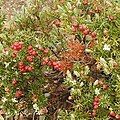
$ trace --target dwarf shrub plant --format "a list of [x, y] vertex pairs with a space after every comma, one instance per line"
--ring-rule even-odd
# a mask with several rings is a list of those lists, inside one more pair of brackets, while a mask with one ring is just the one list
[[45, 116], [43, 119], [54, 120], [101, 120], [120, 120], [120, 44], [120, 4], [119, 0], [50, 0], [32, 0], [34, 1], [29, 1], [26, 7], [10, 21], [9, 27], [4, 27], [4, 18], [1, 13], [0, 20], [0, 79], [0, 109], [4, 111], [5, 117], [13, 116], [19, 113], [25, 114], [27, 111], [32, 110], [33, 115]]

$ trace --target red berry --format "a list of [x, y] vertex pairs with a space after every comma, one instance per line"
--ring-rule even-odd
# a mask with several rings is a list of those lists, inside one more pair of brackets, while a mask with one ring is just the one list
[[23, 96], [23, 92], [21, 90], [17, 90], [15, 94], [15, 97], [18, 98], [22, 97]]
[[37, 53], [34, 49], [31, 54], [31, 55], [36, 56], [37, 54]]
[[21, 68], [20, 71], [21, 72], [23, 73], [27, 71], [26, 70], [25, 68]]
[[24, 65], [24, 64], [22, 61], [17, 64], [20, 66]]
[[28, 71], [29, 66], [25, 66], [25, 70]]
[[20, 68], [18, 69], [22, 69], [26, 66], [23, 65], [18, 67]]
[[80, 25], [76, 22], [72, 24], [73, 27], [78, 28], [79, 26]]
[[25, 72], [26, 70], [25, 71], [25, 66], [23, 62], [19, 62], [18, 65], [18, 67], [21, 72]]
[[93, 107], [95, 110], [98, 109], [99, 106], [97, 105], [96, 105]]
[[112, 117], [115, 117], [116, 115], [116, 113], [112, 111], [108, 114]]
[[59, 66], [57, 65], [53, 67], [55, 68], [54, 69], [58, 70], [59, 68]]
[[43, 60], [42, 65], [46, 65], [46, 62], [44, 61]]
[[79, 25], [79, 30], [82, 32], [86, 30], [88, 28], [84, 25]]
[[33, 58], [35, 57], [31, 56], [27, 56], [27, 58], [26, 58], [29, 62], [33, 62]]
[[85, 35], [85, 36], [89, 34], [90, 30], [88, 29], [87, 29], [83, 31], [83, 35]]
[[21, 50], [23, 46], [23, 42], [17, 42], [13, 43], [13, 45], [11, 47], [12, 49], [16, 51], [20, 51]]
[[92, 38], [96, 38], [97, 34], [96, 32], [92, 32], [91, 35]]
[[16, 48], [13, 44], [11, 47], [13, 50], [16, 49]]
[[43, 52], [46, 54], [49, 52], [49, 49], [46, 48]]
[[96, 106], [94, 105], [99, 105], [99, 102], [94, 102], [93, 105]]
[[52, 66], [52, 62], [50, 61], [48, 61], [47, 65]]
[[32, 55], [33, 49], [29, 49], [31, 50], [28, 50], [28, 54], [31, 55]]
[[96, 115], [96, 110], [93, 110], [92, 115], [92, 117], [95, 117]]
[[55, 62], [52, 62], [52, 65], [55, 66], [57, 65], [57, 62], [53, 61]]
[[84, 31], [84, 30], [82, 25], [79, 25], [79, 29], [80, 31]]
[[60, 70], [60, 64], [57, 62], [53, 63], [53, 65], [54, 69], [59, 70]]
[[47, 58], [45, 58], [42, 63], [42, 65], [46, 65], [49, 61], [49, 59]]
[[27, 70], [30, 72], [34, 69], [33, 68], [32, 66], [29, 66]]
[[72, 32], [77, 32], [78, 29], [76, 27], [72, 26]]
[[100, 100], [99, 96], [95, 96], [94, 100], [95, 102], [99, 102]]

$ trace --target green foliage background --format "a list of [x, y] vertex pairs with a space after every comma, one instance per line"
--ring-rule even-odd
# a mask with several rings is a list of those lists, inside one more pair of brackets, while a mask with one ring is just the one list
[[[91, 49], [86, 50], [100, 63], [105, 74], [107, 76], [111, 75], [111, 77], [106, 77], [105, 81], [109, 86], [109, 90], [105, 91], [101, 88], [97, 86], [95, 86], [88, 80], [87, 76], [89, 76], [90, 72], [86, 67], [81, 65], [79, 61], [74, 64], [74, 68], [75, 69], [71, 70], [77, 74], [77, 81], [74, 81], [72, 76], [71, 71], [68, 71], [64, 80], [63, 84], [68, 87], [71, 87], [70, 92], [71, 96], [74, 98], [74, 102], [73, 109], [69, 110], [61, 109], [58, 114], [58, 120], [89, 120], [89, 113], [86, 112], [86, 109], [92, 109], [93, 97], [96, 95], [95, 90], [99, 90], [101, 97], [102, 95], [100, 106], [97, 112], [97, 117], [96, 115], [95, 120], [108, 120], [109, 107], [113, 109], [116, 113], [120, 114], [120, 59], [120, 5], [119, 1], [109, 0], [97, 0], [96, 6], [102, 8], [101, 13], [95, 13], [94, 16], [88, 15], [88, 11], [94, 8], [93, 4], [93, 0], [90, 0], [90, 4], [86, 6], [82, 5], [82, 0], [65, 0], [63, 3], [58, 0], [46, 1], [48, 0], [34, 0], [29, 2], [28, 1], [28, 6], [22, 9], [20, 13], [16, 15], [14, 19], [10, 21], [10, 25], [9, 28], [4, 28], [4, 19], [5, 17], [1, 11], [0, 18], [0, 66], [0, 82], [2, 85], [0, 89], [0, 106], [7, 111], [6, 114], [9, 115], [13, 115], [21, 110], [16, 109], [15, 105], [12, 101], [16, 88], [12, 87], [10, 82], [12, 78], [16, 77], [19, 81], [19, 87], [23, 89], [26, 87], [26, 79], [32, 77], [37, 79], [34, 84], [30, 84], [25, 92], [25, 101], [29, 102], [28, 108], [33, 106], [33, 102], [29, 100], [32, 93], [38, 94], [39, 98], [36, 103], [40, 109], [47, 104], [47, 99], [44, 94], [44, 86], [48, 84], [49, 82], [43, 75], [42, 73], [51, 69], [47, 67], [40, 66], [41, 60], [36, 59], [34, 63], [35, 71], [32, 73], [28, 73], [21, 77], [18, 70], [13, 68], [20, 60], [24, 59], [28, 45], [33, 45], [34, 47], [37, 45], [47, 48], [51, 48], [55, 51], [58, 51], [58, 48], [68, 49], [66, 47], [67, 38], [71, 35], [77, 34], [81, 35], [81, 33], [73, 33], [71, 29], [73, 22], [76, 22], [80, 24], [84, 24], [88, 26], [92, 31], [97, 31], [97, 45]], [[19, 52], [19, 58], [15, 59], [11, 57], [12, 51], [13, 50], [9, 49], [9, 53], [6, 57], [2, 52], [3, 48], [10, 48], [11, 44], [16, 41], [23, 41], [25, 46], [23, 51]], [[60, 19], [62, 24], [60, 27], [56, 27], [52, 22], [56, 19]], [[11, 91], [9, 95], [5, 93], [4, 87], [10, 87]], [[110, 51], [103, 50], [105, 44], [110, 45]], [[115, 16], [116, 20], [110, 21], [108, 18], [108, 16]], [[48, 52], [50, 53], [46, 56], [51, 58], [54, 57], [53, 52]], [[116, 70], [113, 66], [113, 60], [117, 63], [118, 67]], [[4, 97], [8, 100], [6, 102], [2, 102], [2, 97]], [[84, 73], [81, 77], [81, 70]], [[104, 35], [105, 30], [108, 32]], [[42, 53], [38, 53], [43, 57]], [[7, 68], [4, 66], [8, 64]], [[81, 14], [81, 10], [84, 12]], [[80, 84], [83, 83], [83, 86]]]

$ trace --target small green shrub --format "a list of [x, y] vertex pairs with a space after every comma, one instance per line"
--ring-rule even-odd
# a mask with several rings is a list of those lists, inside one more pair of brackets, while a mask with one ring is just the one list
[[50, 1], [44, 0], [42, 1], [37, 0], [29, 2], [28, 6], [25, 8], [12, 20], [9, 28], [3, 27], [3, 17], [0, 17], [0, 30], [1, 28], [0, 38], [1, 42], [0, 47], [0, 88], [0, 106], [5, 112], [7, 117], [20, 113], [28, 109], [34, 109], [34, 113], [41, 115], [45, 115], [45, 119], [72, 120], [87, 120], [91, 119], [100, 120], [106, 120], [111, 119], [120, 120], [120, 114], [120, 63], [120, 5], [119, 1], [109, 0], [54, 0]]

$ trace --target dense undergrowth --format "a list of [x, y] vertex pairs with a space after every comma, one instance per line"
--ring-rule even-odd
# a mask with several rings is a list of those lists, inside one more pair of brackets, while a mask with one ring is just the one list
[[28, 117], [29, 120], [31, 119], [28, 115], [31, 109], [33, 118], [37, 116], [41, 116], [41, 119], [56, 120], [107, 120], [120, 120], [120, 2], [113, 0], [53, 0], [49, 1], [45, 0], [32, 0], [34, 1], [29, 1], [27, 7], [23, 8], [21, 12], [14, 17], [14, 19], [9, 22], [9, 26], [4, 26], [5, 21], [5, 17], [1, 11], [0, 20], [0, 84], [0, 107], [3, 112], [3, 116], [6, 118], [21, 113]]

